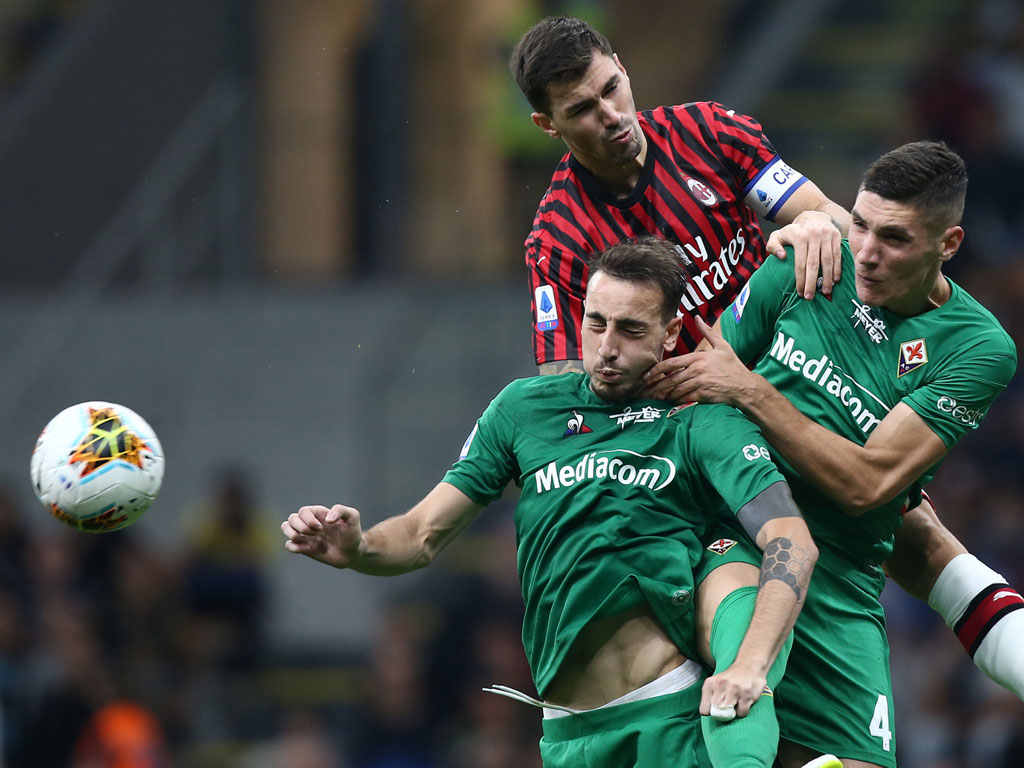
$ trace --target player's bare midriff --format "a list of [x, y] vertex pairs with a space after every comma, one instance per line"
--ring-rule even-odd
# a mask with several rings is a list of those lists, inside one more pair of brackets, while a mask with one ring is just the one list
[[579, 634], [545, 696], [545, 702], [582, 710], [599, 707], [639, 688], [680, 666], [688, 660], [668, 637], [648, 606], [644, 605], [625, 612], [591, 622]]

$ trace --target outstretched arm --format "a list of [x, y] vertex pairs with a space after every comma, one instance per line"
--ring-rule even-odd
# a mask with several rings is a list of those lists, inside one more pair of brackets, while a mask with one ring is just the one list
[[281, 525], [288, 551], [304, 555], [337, 568], [347, 568], [373, 575], [396, 575], [424, 567], [485, 508], [451, 485], [442, 481], [422, 500], [406, 513], [386, 519], [366, 531], [362, 530], [359, 510], [342, 505], [326, 506], [305, 506], [289, 516]]
[[816, 423], [798, 411], [787, 398], [761, 376], [748, 369], [722, 337], [719, 323], [712, 329], [697, 317], [697, 323], [709, 344], [709, 348], [659, 363], [650, 370], [648, 391], [649, 395], [681, 402], [690, 401], [724, 403], [738, 408], [760, 427], [766, 439], [804, 478], [821, 489], [851, 514], [861, 514], [895, 498], [947, 452], [945, 444], [914, 410], [902, 403], [895, 406], [874, 429], [864, 445], [857, 444]]

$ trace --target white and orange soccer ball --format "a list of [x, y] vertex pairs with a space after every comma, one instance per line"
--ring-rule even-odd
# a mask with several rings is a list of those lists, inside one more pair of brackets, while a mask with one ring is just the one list
[[80, 530], [94, 532], [119, 530], [135, 522], [150, 506], [160, 490], [164, 473], [164, 453], [156, 434], [146, 421], [129, 408], [105, 401], [88, 401], [66, 408], [50, 421], [39, 436], [31, 460], [31, 478], [35, 494], [57, 519]]

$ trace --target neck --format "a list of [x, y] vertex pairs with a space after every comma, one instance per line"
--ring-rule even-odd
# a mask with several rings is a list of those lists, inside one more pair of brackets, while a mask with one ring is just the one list
[[950, 298], [952, 290], [948, 280], [940, 271], [936, 278], [935, 284], [928, 297], [929, 309], [939, 307], [945, 304]]
[[948, 280], [939, 271], [931, 284], [930, 290], [925, 295], [916, 294], [922, 298], [908, 299], [887, 304], [884, 308], [893, 313], [905, 317], [916, 316], [942, 306], [949, 300], [952, 290]]
[[648, 147], [646, 137], [641, 130], [642, 143], [641, 150], [634, 159], [624, 163], [606, 164], [592, 167], [581, 162], [593, 175], [605, 189], [615, 196], [620, 198], [628, 196], [636, 187], [643, 172]]

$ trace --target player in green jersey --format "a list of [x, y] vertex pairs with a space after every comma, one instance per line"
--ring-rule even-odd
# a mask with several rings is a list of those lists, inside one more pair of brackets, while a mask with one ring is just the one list
[[[1016, 347], [996, 319], [965, 291], [942, 274], [942, 265], [956, 254], [964, 235], [960, 225], [967, 180], [963, 160], [942, 143], [918, 142], [898, 148], [876, 161], [865, 175], [853, 209], [849, 243], [843, 243], [843, 272], [854, 277], [838, 283], [830, 296], [804, 301], [793, 291], [791, 272], [768, 260], [706, 336], [711, 347], [658, 365], [650, 373], [653, 393], [678, 399], [732, 404], [747, 413], [769, 439], [821, 551], [812, 591], [797, 626], [786, 678], [778, 688], [782, 765], [798, 765], [813, 749], [836, 752], [848, 766], [895, 766], [891, 691], [883, 615], [878, 600], [884, 581], [881, 565], [891, 553], [905, 503], [916, 504], [919, 488], [932, 477], [948, 450], [979, 423], [1016, 370]], [[1014, 590], [1002, 590], [1014, 606]]]
[[[513, 381], [495, 398], [477, 422], [458, 461], [439, 484], [409, 512], [389, 518], [363, 531], [358, 510], [343, 505], [302, 507], [282, 524], [288, 549], [337, 567], [378, 575], [398, 574], [424, 566], [514, 480], [522, 489], [515, 513], [519, 573], [525, 606], [523, 641], [540, 701], [501, 687], [497, 691], [544, 707], [543, 757], [545, 766], [703, 766], [709, 761], [700, 733], [703, 727], [714, 766], [771, 766], [779, 739], [772, 693], [785, 663], [787, 636], [804, 599], [817, 551], [757, 428], [733, 408], [718, 405], [675, 408], [637, 397], [643, 373], [674, 346], [681, 321], [675, 310], [686, 279], [670, 244], [654, 240], [616, 245], [592, 262], [583, 335], [586, 372]], [[736, 519], [764, 551], [752, 587], [695, 595], [694, 576], [710, 526], [718, 519]], [[700, 685], [699, 647], [713, 660], [715, 672]], [[715, 711], [731, 722], [697, 717]]]

